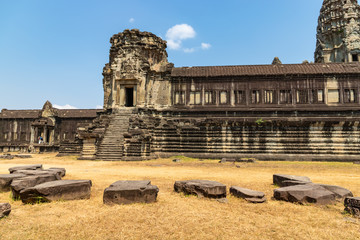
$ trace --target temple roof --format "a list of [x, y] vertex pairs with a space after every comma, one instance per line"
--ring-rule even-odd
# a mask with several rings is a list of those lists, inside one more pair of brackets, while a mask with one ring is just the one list
[[173, 68], [171, 75], [173, 77], [209, 77], [232, 76], [255, 76], [280, 75], [317, 74], [352, 74], [356, 73], [360, 74], [360, 63], [317, 63], [313, 64], [287, 64], [265, 65], [250, 65], [228, 66], [214, 66], [192, 67], [187, 67]]
[[[103, 111], [100, 109], [56, 109], [57, 111], [57, 117], [62, 118], [95, 118], [98, 111]], [[9, 110], [3, 109], [0, 113], [0, 118], [5, 119], [17, 119], [15, 118], [24, 119], [32, 119], [39, 118], [40, 116], [41, 110]]]
[[96, 113], [100, 111], [102, 111], [102, 109], [59, 109], [58, 112], [58, 117], [63, 118], [89, 118], [96, 117]]
[[31, 119], [38, 118], [41, 111], [42, 110], [9, 110], [3, 109], [0, 113], [0, 118], [7, 119], [21, 118], [23, 119], [27, 118]]

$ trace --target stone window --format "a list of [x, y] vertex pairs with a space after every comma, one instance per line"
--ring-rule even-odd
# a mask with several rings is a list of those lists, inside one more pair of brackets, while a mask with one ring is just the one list
[[292, 95], [291, 90], [280, 90], [280, 103], [283, 104], [291, 104], [292, 102]]
[[190, 92], [190, 104], [193, 105], [197, 105], [201, 104], [201, 92], [199, 91], [195, 91], [197, 92]]
[[260, 91], [258, 90], [252, 90], [251, 93], [251, 102], [252, 104], [256, 104], [260, 103]]
[[246, 91], [241, 91], [241, 90], [239, 91], [234, 91], [235, 99], [235, 104], [244, 104], [246, 99], [245, 92]]
[[274, 103], [274, 91], [272, 90], [265, 90], [264, 93], [264, 101], [266, 104], [270, 104]]
[[344, 89], [344, 103], [355, 103], [356, 101], [356, 96], [355, 92], [356, 93], [355, 89]]
[[329, 89], [328, 92], [328, 103], [338, 103], [340, 102], [340, 98], [339, 89]]
[[219, 100], [220, 104], [227, 104], [228, 102], [228, 95], [227, 91], [220, 91], [220, 96]]
[[359, 61], [358, 54], [352, 54], [352, 61], [354, 62], [358, 62]]
[[214, 96], [213, 92], [209, 91], [205, 91], [205, 95], [204, 98], [205, 104], [214, 104], [215, 101], [214, 100], [215, 94]]
[[312, 103], [323, 103], [324, 101], [324, 90], [322, 89], [315, 89], [313, 90], [312, 91]]
[[175, 94], [175, 104], [183, 104], [185, 103], [185, 99], [184, 95], [185, 97], [184, 91], [176, 91]]
[[297, 89], [296, 96], [296, 103], [303, 104], [308, 103], [308, 90], [302, 89], [298, 90]]

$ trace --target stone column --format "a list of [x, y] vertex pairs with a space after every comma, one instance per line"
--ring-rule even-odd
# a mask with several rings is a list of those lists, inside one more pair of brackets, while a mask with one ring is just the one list
[[47, 138], [47, 133], [48, 131], [47, 126], [44, 126], [44, 135], [43, 139], [44, 143], [47, 143], [48, 139]]
[[33, 126], [31, 126], [31, 132], [30, 139], [30, 143], [34, 143], [34, 138], [35, 140], [34, 133], [35, 135], [35, 130]]
[[125, 91], [125, 87], [126, 86], [122, 85], [120, 87], [120, 106], [123, 107], [125, 106], [125, 101], [126, 101], [125, 97], [126, 97]]
[[39, 136], [38, 131], [38, 127], [35, 127], [34, 141], [35, 142], [38, 144], [38, 134]]
[[135, 85], [133, 89], [133, 106], [135, 107], [137, 104], [137, 85]]
[[55, 131], [53, 128], [50, 133], [49, 145], [50, 144], [54, 144]]

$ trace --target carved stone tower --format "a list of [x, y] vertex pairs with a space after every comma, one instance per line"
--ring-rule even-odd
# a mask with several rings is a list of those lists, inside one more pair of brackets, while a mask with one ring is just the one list
[[132, 30], [126, 30], [121, 33], [113, 35], [110, 41], [111, 45], [109, 63], [105, 65], [103, 70], [104, 104], [104, 109], [114, 109], [128, 107], [148, 107], [152, 106], [165, 107], [169, 105], [170, 93], [170, 85], [166, 79], [166, 74], [170, 72], [173, 65], [167, 62], [166, 41], [149, 32], [141, 32], [136, 29]]
[[317, 35], [317, 40], [315, 54], [315, 62], [321, 63], [322, 62], [358, 62], [360, 55], [360, 7], [358, 4], [357, 0], [324, 0], [323, 5], [320, 11], [320, 15], [318, 20]]

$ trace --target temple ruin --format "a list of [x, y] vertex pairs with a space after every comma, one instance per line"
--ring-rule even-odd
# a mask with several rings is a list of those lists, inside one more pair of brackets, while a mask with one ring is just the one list
[[[360, 48], [359, 6], [355, 0], [325, 0], [320, 13], [315, 56], [315, 63], [283, 64], [278, 58], [270, 65], [215, 66], [197, 67], [176, 67], [167, 61], [166, 42], [152, 33], [136, 30], [127, 30], [112, 36], [109, 61], [103, 70], [104, 106], [102, 110], [62, 110], [53, 108], [48, 101], [41, 110], [2, 110], [0, 114], [0, 151], [6, 152], [11, 151], [59, 151], [59, 155], [72, 154], [79, 155], [79, 159], [120, 160], [141, 160], [179, 155], [201, 158], [254, 158], [268, 160], [329, 160], [352, 161], [360, 156], [360, 66], [358, 56]], [[43, 143], [37, 142], [42, 135]]]

